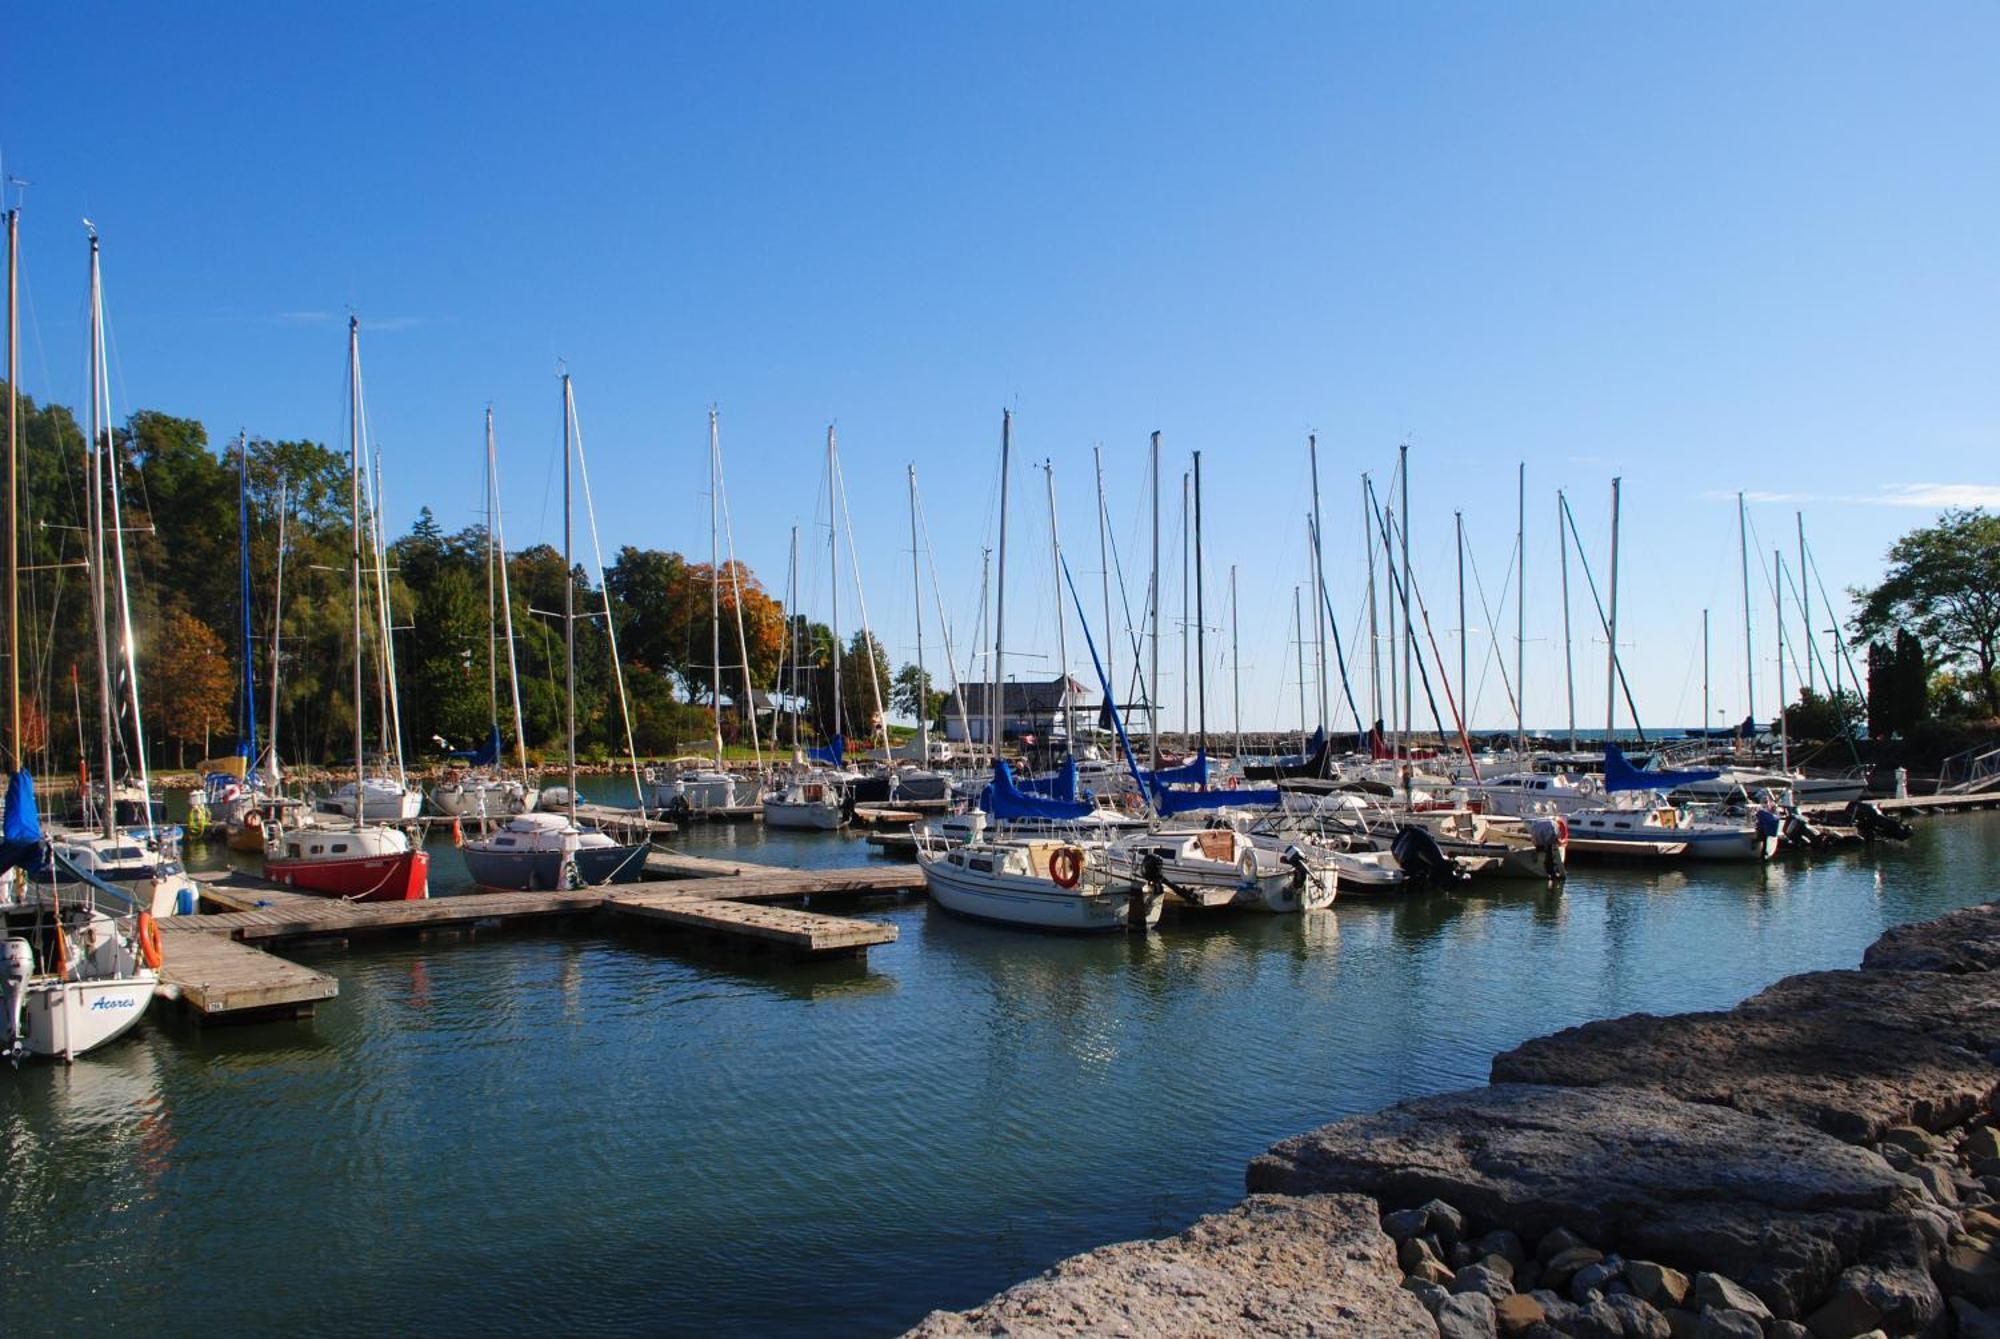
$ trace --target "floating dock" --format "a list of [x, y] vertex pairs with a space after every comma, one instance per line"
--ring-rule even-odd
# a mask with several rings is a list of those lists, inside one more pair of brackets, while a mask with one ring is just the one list
[[309, 1016], [317, 1002], [338, 995], [337, 978], [265, 951], [286, 946], [344, 947], [355, 938], [436, 931], [475, 931], [515, 923], [586, 919], [698, 935], [703, 939], [811, 959], [864, 956], [868, 948], [896, 941], [896, 927], [880, 922], [770, 904], [900, 894], [923, 887], [921, 873], [913, 867], [805, 870], [708, 860], [655, 852], [679, 876], [569, 891], [464, 893], [416, 901], [356, 902], [297, 893], [239, 873], [198, 876], [204, 904], [221, 910], [163, 921], [162, 995], [203, 1021]]

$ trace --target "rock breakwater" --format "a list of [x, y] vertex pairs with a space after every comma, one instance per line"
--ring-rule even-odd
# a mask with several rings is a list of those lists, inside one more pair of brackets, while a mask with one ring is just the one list
[[1794, 975], [1728, 1011], [1606, 1020], [1536, 1039], [1496, 1058], [1489, 1087], [1405, 1102], [1284, 1140], [1249, 1165], [1244, 1203], [1163, 1241], [1124, 1243], [1075, 1257], [969, 1311], [928, 1316], [915, 1335], [1222, 1334], [1644, 1337], [1648, 1339], [2000, 1335], [2000, 903], [1884, 933], [1857, 969]]

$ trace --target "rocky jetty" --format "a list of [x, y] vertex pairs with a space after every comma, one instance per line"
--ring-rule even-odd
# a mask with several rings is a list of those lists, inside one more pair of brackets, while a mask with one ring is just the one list
[[915, 1335], [1238, 1334], [1653, 1339], [1862, 1339], [1866, 1336], [2000, 1336], [2000, 903], [1889, 931], [1868, 950], [1861, 969], [1792, 976], [1727, 1012], [1608, 1019], [1531, 1041], [1493, 1061], [1492, 1086], [1403, 1103], [1285, 1140], [1250, 1164], [1244, 1203], [1163, 1241], [1124, 1243], [1077, 1256], [967, 1312], [930, 1315]]

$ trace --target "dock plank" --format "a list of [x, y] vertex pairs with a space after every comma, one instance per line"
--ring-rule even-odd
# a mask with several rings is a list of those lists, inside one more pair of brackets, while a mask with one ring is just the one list
[[178, 925], [172, 920], [162, 923], [162, 965], [159, 977], [169, 993], [200, 1015], [210, 1017], [288, 1009], [307, 1010], [319, 1001], [336, 997], [339, 983], [333, 976], [288, 961], [202, 927]]
[[806, 956], [858, 953], [872, 946], [894, 942], [898, 936], [895, 925], [771, 906], [677, 895], [618, 893], [606, 899], [605, 910], [613, 916], [710, 931], [768, 942]]

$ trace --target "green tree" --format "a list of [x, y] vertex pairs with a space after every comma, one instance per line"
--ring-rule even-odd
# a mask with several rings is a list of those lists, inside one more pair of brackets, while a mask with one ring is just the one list
[[1791, 738], [1807, 740], [1829, 740], [1854, 737], [1865, 714], [1865, 708], [1859, 695], [1847, 690], [1823, 694], [1811, 689], [1802, 689], [1799, 700], [1785, 707], [1785, 726]]
[[154, 648], [146, 684], [153, 700], [152, 714], [158, 727], [181, 746], [181, 763], [185, 764], [185, 744], [201, 741], [205, 752], [211, 734], [229, 725], [236, 678], [215, 632], [193, 615], [178, 607], [168, 614]]
[[935, 690], [932, 676], [913, 663], [908, 663], [897, 672], [891, 695], [891, 706], [898, 712], [914, 720], [923, 719], [934, 725], [941, 725], [946, 695]]
[[1996, 656], [2000, 656], [2000, 518], [1975, 508], [1945, 512], [1936, 523], [1902, 536], [1888, 552], [1890, 568], [1878, 586], [1853, 592], [1862, 605], [1853, 622], [1859, 637], [1874, 642], [1900, 626], [1910, 628], [1922, 641], [1934, 666], [1964, 668], [1987, 715], [2000, 717], [2000, 682], [1995, 679]]

